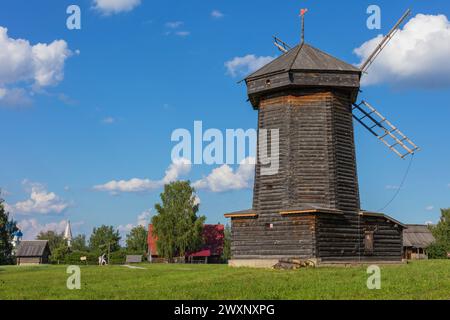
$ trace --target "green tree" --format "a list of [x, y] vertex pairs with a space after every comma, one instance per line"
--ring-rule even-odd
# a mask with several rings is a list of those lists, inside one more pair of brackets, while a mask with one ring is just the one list
[[4, 204], [4, 200], [0, 197], [0, 265], [13, 264], [13, 259], [12, 252], [13, 248], [11, 243], [12, 239], [12, 234], [19, 229], [16, 227], [16, 222], [9, 218], [9, 213], [5, 209]]
[[90, 237], [89, 244], [91, 250], [104, 253], [109, 252], [114, 252], [120, 250], [120, 240], [121, 238], [118, 231], [113, 228], [115, 227], [111, 226], [102, 225], [102, 226], [98, 228], [94, 228], [92, 233]]
[[147, 240], [147, 236], [148, 234], [146, 228], [142, 226], [138, 226], [133, 228], [127, 236], [126, 243], [128, 253], [129, 252], [144, 254], [147, 253], [148, 247]]
[[450, 245], [450, 208], [448, 209], [441, 209], [441, 217], [440, 221], [436, 226], [432, 226], [431, 229], [432, 232], [438, 242], [442, 242], [444, 244]]
[[88, 251], [88, 247], [86, 243], [86, 237], [84, 234], [80, 234], [73, 238], [72, 243], [72, 247], [70, 248], [74, 251]]
[[446, 248], [443, 244], [437, 242], [432, 244], [427, 248], [427, 251], [429, 259], [446, 259], [447, 257], [447, 252], [448, 252]]
[[63, 233], [58, 233], [55, 231], [50, 230], [48, 231], [42, 231], [37, 235], [36, 240], [47, 240], [49, 244], [50, 251], [52, 252], [57, 248], [64, 246], [66, 243]]
[[70, 250], [66, 243], [61, 243], [58, 247], [54, 248], [51, 253], [51, 260], [52, 262], [57, 264], [64, 263], [66, 256], [68, 256], [70, 254]]
[[231, 227], [227, 224], [224, 231], [224, 241], [222, 259], [225, 261], [227, 261], [231, 259]]
[[164, 192], [160, 194], [161, 204], [156, 204], [155, 209], [159, 213], [152, 218], [155, 236], [158, 238], [157, 245], [159, 254], [164, 257], [172, 261], [175, 256], [183, 257], [187, 251], [196, 250], [202, 244], [203, 238], [202, 239], [203, 224], [205, 220], [204, 216], [198, 217], [197, 213], [199, 209], [199, 205], [196, 200], [195, 191], [190, 185], [190, 181], [178, 181], [164, 186]]
[[431, 251], [432, 253], [430, 257], [439, 258], [444, 258], [447, 256], [444, 253], [450, 252], [450, 208], [446, 209], [441, 209], [441, 218], [439, 223], [435, 226], [430, 227], [432, 233], [436, 240], [436, 243], [431, 246], [428, 250], [429, 252]]

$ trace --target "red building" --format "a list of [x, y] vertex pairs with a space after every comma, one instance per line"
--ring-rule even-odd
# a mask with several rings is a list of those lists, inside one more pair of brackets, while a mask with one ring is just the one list
[[[204, 243], [199, 251], [186, 254], [186, 262], [190, 262], [195, 263], [199, 262], [210, 263], [220, 263], [223, 251], [224, 239], [224, 225], [219, 224], [217, 225], [204, 225], [203, 233]], [[164, 261], [163, 259], [159, 260], [160, 259], [157, 248], [157, 237], [153, 233], [153, 226], [154, 225], [150, 224], [148, 230], [148, 246], [151, 254], [154, 261]]]

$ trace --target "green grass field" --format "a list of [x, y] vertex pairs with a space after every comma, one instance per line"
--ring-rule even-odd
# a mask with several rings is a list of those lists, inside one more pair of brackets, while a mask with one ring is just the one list
[[368, 290], [366, 284], [368, 276], [365, 267], [304, 269], [296, 271], [282, 271], [251, 269], [235, 269], [222, 265], [154, 265], [144, 264], [140, 265], [143, 269], [131, 269], [121, 266], [98, 267], [94, 266], [81, 267], [81, 290], [68, 290], [66, 286], [66, 266], [8, 267], [0, 267], [0, 299], [155, 299], [201, 299], [212, 300], [245, 299], [417, 299], [450, 299], [450, 261], [422, 261], [406, 265], [386, 266], [382, 267], [382, 290]]

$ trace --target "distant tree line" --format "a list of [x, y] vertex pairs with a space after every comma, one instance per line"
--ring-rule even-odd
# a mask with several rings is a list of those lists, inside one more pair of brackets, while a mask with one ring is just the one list
[[[186, 253], [198, 250], [203, 244], [203, 226], [206, 218], [198, 215], [199, 205], [195, 191], [191, 186], [189, 181], [178, 181], [166, 185], [160, 196], [162, 202], [155, 205], [157, 213], [152, 219], [153, 232], [157, 239], [158, 255], [172, 263], [177, 258], [184, 257]], [[79, 235], [73, 239], [71, 248], [69, 249], [62, 233], [51, 231], [42, 232], [37, 236], [37, 240], [48, 240], [52, 254], [51, 258], [54, 263], [73, 263], [82, 256], [88, 257], [88, 260], [95, 260], [99, 255], [104, 254], [110, 255], [112, 263], [116, 262], [123, 263], [126, 254], [148, 255], [148, 230], [143, 226], [138, 226], [132, 229], [127, 235], [125, 248], [120, 247], [120, 234], [114, 227], [104, 225], [94, 229], [88, 242], [85, 235]]]
[[[153, 232], [157, 239], [158, 255], [172, 262], [177, 258], [184, 258], [186, 253], [198, 250], [204, 244], [203, 229], [206, 218], [198, 215], [200, 205], [195, 190], [188, 181], [177, 181], [164, 186], [164, 190], [160, 195], [161, 202], [154, 205], [157, 213], [152, 219]], [[94, 229], [88, 240], [85, 234], [78, 235], [73, 239], [69, 248], [63, 234], [55, 231], [42, 231], [37, 235], [36, 240], [47, 240], [52, 254], [50, 259], [54, 263], [66, 263], [75, 264], [80, 263], [80, 257], [87, 257], [87, 263], [97, 263], [99, 255], [108, 254], [112, 263], [124, 263], [126, 254], [136, 254], [146, 256], [148, 252], [148, 230], [143, 226], [134, 227], [126, 236], [125, 247], [120, 246], [121, 237], [118, 230], [111, 226], [103, 225]], [[17, 229], [16, 223], [10, 218], [3, 205], [3, 201], [0, 197], [0, 264], [13, 263], [12, 248], [11, 243], [12, 235]], [[231, 231], [228, 225], [225, 231], [225, 239], [223, 257], [225, 261], [231, 257], [231, 248], [230, 241]]]
[[126, 254], [133, 254], [146, 256], [147, 252], [147, 229], [143, 226], [135, 226], [127, 235], [125, 248], [120, 245], [121, 237], [118, 230], [111, 226], [102, 225], [102, 226], [94, 228], [88, 242], [84, 234], [80, 234], [73, 238], [70, 249], [68, 246], [63, 233], [58, 233], [54, 231], [50, 231], [40, 232], [35, 239], [40, 240], [47, 240], [52, 253], [51, 260], [54, 263], [69, 263], [74, 264], [79, 263], [81, 257], [87, 257], [86, 263], [96, 264], [99, 256], [103, 254], [110, 256], [110, 263], [124, 263]]
[[[85, 235], [81, 234], [74, 237], [69, 248], [63, 234], [52, 230], [38, 233], [36, 240], [47, 240], [52, 254], [50, 259], [54, 263], [66, 263], [75, 264], [80, 263], [80, 257], [88, 257], [88, 263], [97, 263], [98, 256], [104, 253], [111, 253], [111, 262], [124, 263], [126, 254], [136, 254], [146, 256], [147, 252], [147, 229], [143, 226], [136, 226], [126, 235], [125, 247], [121, 247], [120, 243], [121, 237], [118, 230], [111, 226], [102, 225], [102, 227], [94, 228], [88, 242]], [[6, 210], [0, 191], [0, 265], [15, 264], [14, 258], [12, 242], [15, 232], [18, 231], [17, 224], [10, 216]]]

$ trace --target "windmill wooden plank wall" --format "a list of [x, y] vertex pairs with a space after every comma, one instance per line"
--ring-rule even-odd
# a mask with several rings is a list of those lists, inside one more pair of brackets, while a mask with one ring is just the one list
[[402, 224], [382, 214], [362, 212], [360, 208], [352, 113], [352, 104], [356, 99], [359, 90], [360, 70], [306, 44], [301, 44], [267, 65], [246, 79], [250, 101], [258, 113], [258, 129], [279, 129], [279, 171], [272, 175], [263, 175], [260, 162], [256, 164], [253, 206], [251, 210], [226, 215], [232, 221], [232, 253], [234, 261], [272, 260], [283, 258], [315, 259], [325, 262], [355, 262], [364, 260], [399, 261], [402, 256]]

